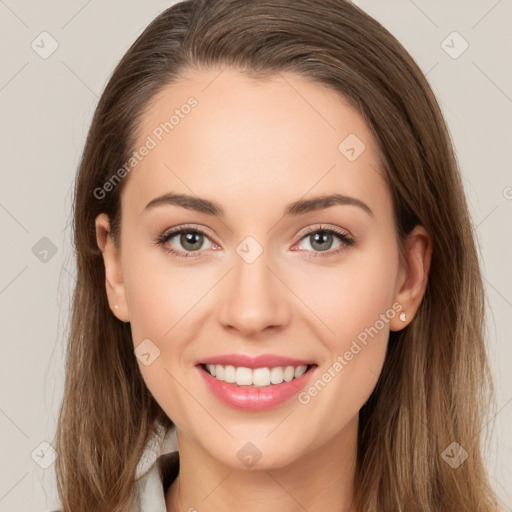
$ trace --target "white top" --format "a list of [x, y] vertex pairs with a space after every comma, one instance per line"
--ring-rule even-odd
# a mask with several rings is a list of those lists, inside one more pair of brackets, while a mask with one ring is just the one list
[[166, 512], [164, 481], [164, 463], [166, 459], [169, 460], [169, 454], [178, 451], [175, 427], [165, 433], [163, 427], [157, 426], [158, 434], [154, 436], [148, 441], [137, 467], [136, 474], [136, 482], [133, 493], [132, 501], [126, 512]]

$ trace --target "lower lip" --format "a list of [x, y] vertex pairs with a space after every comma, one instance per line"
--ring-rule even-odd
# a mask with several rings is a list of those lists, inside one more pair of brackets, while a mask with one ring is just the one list
[[313, 366], [300, 377], [292, 380], [288, 382], [284, 381], [280, 384], [273, 384], [263, 387], [247, 387], [221, 381], [212, 376], [200, 364], [197, 367], [201, 376], [212, 393], [225, 404], [238, 409], [254, 411], [266, 410], [277, 406], [294, 396], [304, 387], [318, 366]]

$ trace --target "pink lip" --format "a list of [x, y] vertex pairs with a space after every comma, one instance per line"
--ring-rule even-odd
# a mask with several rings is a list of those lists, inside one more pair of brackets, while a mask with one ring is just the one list
[[289, 366], [298, 366], [315, 364], [315, 361], [309, 361], [269, 354], [264, 354], [254, 357], [247, 356], [242, 354], [227, 354], [203, 359], [197, 362], [196, 364], [210, 364], [231, 365], [237, 367], [245, 367], [253, 369], [266, 367]]
[[203, 365], [199, 364], [196, 367], [211, 392], [222, 402], [232, 407], [248, 411], [261, 411], [275, 407], [296, 395], [306, 384], [317, 369], [317, 365], [307, 370], [301, 377], [293, 379], [289, 382], [284, 381], [280, 384], [271, 384], [268, 386], [260, 387], [238, 386], [238, 385], [218, 380], [207, 372]]

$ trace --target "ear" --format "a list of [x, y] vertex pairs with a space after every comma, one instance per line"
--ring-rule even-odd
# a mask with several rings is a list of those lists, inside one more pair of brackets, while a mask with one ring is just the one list
[[[419, 307], [427, 286], [432, 254], [432, 244], [431, 237], [423, 226], [417, 225], [406, 238], [404, 242], [404, 256], [405, 262], [401, 264], [397, 279], [395, 295], [395, 302], [398, 302], [402, 307], [399, 312], [390, 322], [390, 330], [397, 331], [402, 329], [411, 322]], [[405, 322], [399, 318], [403, 311], [405, 314]]]
[[[115, 244], [110, 233], [110, 222], [107, 214], [103, 213], [96, 217], [95, 222], [97, 243], [102, 253], [105, 267], [105, 278], [106, 291], [110, 307], [115, 316], [120, 320], [127, 323], [129, 320], [124, 283], [123, 282], [119, 248]], [[114, 308], [117, 304], [118, 308]]]

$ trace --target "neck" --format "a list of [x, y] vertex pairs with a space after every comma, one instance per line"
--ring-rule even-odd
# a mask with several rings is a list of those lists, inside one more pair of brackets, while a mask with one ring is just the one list
[[233, 468], [214, 458], [192, 439], [179, 430], [177, 431], [180, 462], [180, 473], [166, 493], [166, 504], [167, 512], [212, 512], [220, 510], [231, 512], [242, 510], [249, 512], [267, 512], [271, 510], [279, 510], [283, 512], [295, 512], [302, 510], [317, 512], [328, 510], [338, 512], [355, 512], [351, 505], [354, 491], [354, 475], [356, 462], [358, 416], [326, 443], [312, 450], [308, 451], [285, 466], [257, 469], [258, 464], [252, 469]]

